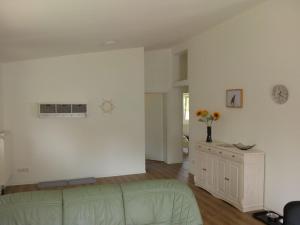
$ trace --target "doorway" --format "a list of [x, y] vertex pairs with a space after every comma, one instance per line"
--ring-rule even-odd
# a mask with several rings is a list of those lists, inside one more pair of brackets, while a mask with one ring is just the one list
[[183, 114], [182, 123], [182, 145], [183, 159], [186, 159], [189, 155], [189, 116], [190, 118], [189, 109], [189, 94], [188, 89], [186, 86], [184, 89], [183, 87], [182, 102], [182, 107], [183, 111], [182, 116]]
[[163, 93], [145, 93], [145, 134], [146, 148], [145, 146], [146, 158], [147, 160], [166, 161], [166, 140], [165, 107], [165, 97]]

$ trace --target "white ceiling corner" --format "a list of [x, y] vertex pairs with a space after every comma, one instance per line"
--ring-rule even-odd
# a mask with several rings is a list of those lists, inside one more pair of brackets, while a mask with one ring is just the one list
[[[91, 52], [122, 48], [139, 47], [143, 46], [147, 49], [168, 47], [202, 31], [212, 25], [219, 23], [225, 19], [238, 13], [264, 0], [25, 0], [0, 0], [0, 61], [10, 61]], [[104, 43], [111, 40], [117, 41], [112, 45], [105, 45]]]

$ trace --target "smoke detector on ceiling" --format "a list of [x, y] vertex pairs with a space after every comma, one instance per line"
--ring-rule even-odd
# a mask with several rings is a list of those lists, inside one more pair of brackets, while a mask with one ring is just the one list
[[107, 46], [114, 45], [118, 42], [114, 40], [107, 40], [109, 41], [105, 41], [104, 44], [105, 45]]

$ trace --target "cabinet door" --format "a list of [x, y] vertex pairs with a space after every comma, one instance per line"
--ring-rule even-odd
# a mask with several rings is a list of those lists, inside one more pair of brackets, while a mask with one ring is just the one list
[[200, 165], [199, 160], [200, 158], [199, 153], [200, 155], [199, 151], [195, 151], [195, 156], [194, 169], [195, 167], [194, 181], [196, 186], [199, 186], [199, 181]]
[[196, 167], [195, 181], [197, 186], [204, 187], [205, 187], [206, 179], [205, 180], [206, 175], [205, 160], [206, 162], [205, 156], [206, 156], [204, 152], [198, 151], [196, 154], [195, 169]]
[[207, 184], [207, 180], [206, 175], [207, 177], [207, 167], [206, 169], [207, 161], [206, 163], [207, 158], [207, 154], [203, 152], [200, 152], [200, 156], [199, 154], [200, 160], [199, 158], [200, 166], [200, 174], [199, 179], [201, 187], [206, 188]]
[[229, 177], [228, 185], [228, 189], [227, 196], [228, 200], [232, 201], [233, 202], [237, 202], [237, 204], [240, 200], [241, 183], [242, 175], [242, 164], [231, 161], [228, 161], [228, 172], [229, 170], [228, 179]]
[[226, 178], [227, 165], [227, 161], [224, 159], [220, 158], [219, 157], [217, 165], [218, 163], [217, 169], [218, 167], [217, 176], [217, 192], [221, 197], [225, 197], [226, 196], [226, 192], [227, 186], [226, 188], [227, 183]]
[[205, 160], [206, 160], [205, 164], [206, 168], [205, 181], [206, 179], [206, 186], [209, 191], [214, 191], [215, 189], [215, 163], [216, 157], [214, 155], [206, 153]]

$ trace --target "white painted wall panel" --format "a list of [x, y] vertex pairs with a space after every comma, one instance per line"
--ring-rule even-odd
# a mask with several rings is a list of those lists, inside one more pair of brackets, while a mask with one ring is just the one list
[[[106, 52], [85, 54], [16, 62], [2, 64], [3, 80], [2, 86], [4, 93], [4, 127], [13, 134], [14, 168], [13, 178], [11, 184], [33, 183], [42, 181], [77, 178], [93, 176], [98, 177], [141, 173], [145, 172], [145, 137], [144, 104], [144, 48], [138, 48]], [[88, 118], [60, 118], [44, 119], [38, 118], [36, 104], [40, 102], [83, 102], [88, 104]], [[99, 107], [103, 99], [111, 99], [115, 105], [115, 109], [112, 114], [103, 114]], [[18, 172], [18, 168], [29, 168], [29, 173]]]
[[156, 94], [147, 93], [145, 96], [145, 111], [146, 125], [145, 123], [146, 129], [146, 158], [151, 160], [164, 161], [164, 155], [165, 147], [164, 143], [165, 139], [164, 134], [164, 115], [163, 108], [164, 110], [163, 94], [159, 94], [155, 93]]
[[[300, 93], [300, 66], [300, 32], [299, 28], [300, 14], [300, 2], [296, 0], [272, 0], [262, 4], [213, 28], [183, 44], [189, 51], [189, 77], [191, 101], [191, 146], [194, 150], [195, 143], [206, 136], [205, 126], [197, 121], [194, 113], [199, 108], [206, 108], [211, 111], [221, 111], [221, 120], [213, 125], [213, 139], [226, 141], [231, 143], [240, 142], [257, 144], [258, 148], [266, 151], [265, 207], [280, 212], [287, 202], [300, 199], [300, 181], [299, 176], [300, 166], [299, 162], [300, 154], [299, 148], [300, 124], [298, 120], [300, 107], [299, 103]], [[225, 108], [225, 89], [244, 88], [244, 107], [240, 109]], [[283, 105], [279, 105], [273, 102], [271, 98], [272, 87], [277, 84], [283, 84], [288, 87], [290, 94], [289, 101]], [[192, 159], [194, 159], [192, 150]]]

